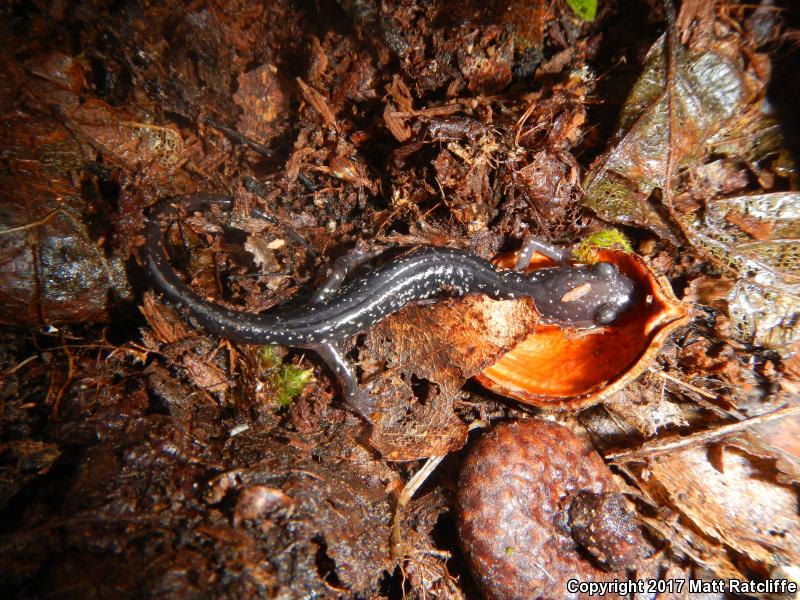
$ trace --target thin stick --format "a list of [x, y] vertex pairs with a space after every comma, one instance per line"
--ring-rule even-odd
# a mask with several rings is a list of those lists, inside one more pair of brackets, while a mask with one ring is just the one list
[[40, 226], [45, 224], [54, 216], [59, 213], [63, 213], [62, 209], [54, 209], [44, 217], [40, 220], [36, 221], [23, 225], [6, 229], [0, 230], [0, 235], [12, 233], [22, 231]]
[[653, 369], [652, 371], [655, 375], [686, 388], [700, 395], [712, 400], [719, 400], [719, 395], [713, 393], [683, 381], [662, 371]]
[[0, 373], [0, 378], [11, 375], [15, 373], [26, 365], [35, 360], [39, 358], [38, 355], [32, 355], [25, 359], [19, 363], [1, 372]]
[[800, 406], [789, 406], [778, 410], [741, 421], [690, 434], [684, 437], [661, 440], [652, 443], [646, 444], [635, 450], [608, 453], [603, 456], [608, 460], [621, 462], [650, 457], [685, 447], [702, 444], [725, 436], [734, 433], [742, 431], [754, 426], [792, 416], [800, 416]]
[[747, 418], [742, 413], [735, 409], [724, 409], [702, 398], [706, 398], [716, 401], [720, 401], [720, 395], [715, 394], [704, 389], [683, 381], [660, 370], [651, 369], [651, 372], [665, 380], [685, 388], [700, 395], [700, 399], [694, 398], [693, 400], [705, 408], [723, 417], [733, 417], [739, 420]]
[[668, 117], [667, 130], [667, 158], [665, 168], [663, 195], [664, 204], [672, 220], [686, 240], [692, 245], [692, 238], [689, 234], [687, 227], [675, 210], [673, 199], [672, 180], [675, 168], [674, 137], [677, 128], [676, 121], [675, 93], [677, 85], [678, 67], [678, 37], [676, 29], [676, 18], [674, 5], [672, 0], [664, 0], [664, 5], [667, 28], [665, 35], [665, 92], [667, 100]]
[[668, 115], [667, 132], [667, 159], [665, 171], [665, 178], [663, 191], [665, 204], [674, 220], [679, 221], [676, 217], [673, 203], [671, 183], [674, 167], [673, 139], [675, 120], [675, 111], [674, 84], [677, 74], [677, 59], [675, 13], [672, 0], [664, 0], [664, 4], [667, 27], [665, 35], [665, 92], [667, 100]]
[[[399, 496], [393, 517], [391, 540], [391, 550], [393, 558], [398, 558], [402, 557], [401, 546], [402, 539], [400, 523], [404, 509], [416, 492], [444, 459], [446, 455], [430, 456], [421, 469], [411, 477], [404, 487]], [[469, 425], [468, 431], [488, 426], [487, 422], [480, 420], [476, 420]]]

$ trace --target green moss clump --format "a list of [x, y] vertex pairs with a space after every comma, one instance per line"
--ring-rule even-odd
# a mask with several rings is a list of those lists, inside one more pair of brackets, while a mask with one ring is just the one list
[[590, 22], [594, 21], [597, 11], [597, 0], [566, 0], [566, 3], [579, 18], [585, 21]]
[[280, 406], [289, 406], [297, 396], [304, 390], [306, 386], [313, 378], [313, 370], [309, 369], [303, 369], [294, 365], [290, 365], [282, 364], [276, 371], [273, 380], [273, 384], [276, 390], [276, 403]]
[[308, 383], [313, 380], [313, 370], [305, 369], [289, 364], [284, 364], [276, 352], [276, 346], [261, 346], [258, 352], [258, 358], [266, 380], [275, 391], [275, 402], [280, 406], [289, 406], [296, 397], [300, 395]]
[[607, 229], [593, 233], [584, 240], [573, 249], [573, 255], [577, 261], [584, 263], [590, 264], [597, 261], [595, 249], [609, 249], [618, 250], [627, 253], [633, 253], [633, 248], [627, 237], [620, 231], [616, 229]]
[[258, 351], [258, 358], [261, 367], [268, 370], [272, 369], [281, 364], [281, 361], [277, 354], [275, 345], [264, 345]]

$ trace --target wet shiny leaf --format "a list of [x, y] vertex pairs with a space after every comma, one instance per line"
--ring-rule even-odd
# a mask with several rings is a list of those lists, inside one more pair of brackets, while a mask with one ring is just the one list
[[658, 41], [651, 50], [645, 69], [628, 98], [621, 114], [616, 144], [594, 162], [584, 181], [585, 195], [584, 204], [608, 221], [648, 227], [663, 235], [667, 235], [667, 229], [658, 213], [648, 206], [646, 201], [655, 188], [663, 188], [670, 150], [676, 166], [684, 165], [697, 158], [714, 135], [721, 131], [745, 104], [748, 96], [743, 74], [733, 61], [713, 52], [694, 53], [678, 48], [673, 98], [676, 123], [681, 123], [670, 135], [668, 95], [665, 91], [666, 80], [663, 41]]
[[775, 348], [788, 345], [800, 338], [800, 195], [794, 191], [736, 197], [708, 202], [702, 212], [683, 216], [683, 224], [690, 241], [723, 269], [731, 271], [740, 277], [728, 295], [728, 306], [734, 335], [741, 341], [760, 346]]
[[800, 293], [783, 291], [775, 287], [752, 283], [745, 280], [739, 280], [728, 297], [729, 312], [735, 336], [741, 340], [759, 346], [774, 348], [787, 346], [800, 339], [800, 327], [798, 323], [800, 316]]
[[686, 215], [683, 220], [691, 242], [721, 266], [734, 271], [740, 276], [751, 277], [758, 283], [775, 285], [779, 283], [800, 284], [800, 193], [786, 192], [735, 197], [708, 202], [701, 214]]

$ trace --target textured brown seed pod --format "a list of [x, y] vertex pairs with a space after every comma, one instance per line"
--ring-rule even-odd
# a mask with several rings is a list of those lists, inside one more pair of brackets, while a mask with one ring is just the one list
[[624, 510], [624, 500], [615, 487], [611, 473], [599, 455], [586, 443], [566, 428], [551, 422], [533, 420], [500, 424], [480, 439], [468, 454], [460, 475], [456, 516], [459, 536], [470, 570], [488, 600], [568, 599], [581, 597], [568, 591], [567, 582], [572, 579], [580, 581], [600, 581], [624, 576], [623, 568], [634, 563], [640, 552], [641, 539], [632, 516]]
[[[640, 301], [611, 326], [588, 334], [553, 325], [539, 324], [525, 339], [475, 377], [481, 384], [496, 393], [547, 409], [558, 410], [582, 408], [600, 402], [636, 379], [652, 364], [669, 335], [688, 320], [688, 308], [676, 299], [667, 280], [655, 274], [641, 257], [609, 250], [597, 250], [595, 259], [613, 263], [636, 283]], [[515, 255], [506, 255], [495, 260], [498, 265], [508, 268], [514, 267]], [[528, 270], [553, 264], [541, 256], [535, 255]]]

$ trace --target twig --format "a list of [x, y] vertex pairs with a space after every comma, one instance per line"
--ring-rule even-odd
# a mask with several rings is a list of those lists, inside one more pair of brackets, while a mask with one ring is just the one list
[[800, 406], [789, 406], [775, 411], [740, 421], [693, 433], [681, 438], [671, 438], [646, 444], [635, 450], [608, 453], [603, 456], [609, 461], [628, 461], [650, 457], [689, 446], [698, 445], [727, 435], [745, 430], [751, 427], [787, 417], [800, 415]]
[[274, 152], [266, 146], [249, 138], [236, 130], [224, 125], [211, 116], [205, 116], [202, 121], [209, 126], [220, 131], [232, 140], [240, 144], [248, 146], [260, 154], [267, 156], [273, 156]]
[[683, 381], [660, 370], [653, 369], [652, 372], [658, 376], [669, 381], [691, 390], [709, 399], [714, 400], [718, 400], [718, 395], [701, 388], [695, 386]]
[[651, 372], [665, 380], [685, 388], [701, 396], [701, 399], [694, 398], [694, 401], [700, 404], [705, 408], [723, 417], [733, 417], [739, 420], [745, 419], [745, 415], [735, 409], [728, 410], [720, 407], [707, 400], [703, 399], [704, 398], [715, 401], [720, 401], [720, 395], [708, 391], [681, 380], [660, 370], [651, 369]]
[[[444, 459], [446, 455], [430, 456], [421, 469], [411, 477], [404, 487], [399, 496], [393, 517], [391, 537], [391, 550], [392, 556], [396, 559], [402, 558], [403, 553], [401, 549], [402, 538], [400, 525], [403, 511], [413, 496], [416, 492]], [[488, 426], [487, 422], [480, 420], [475, 420], [468, 426], [468, 431]]]
[[74, 377], [75, 367], [73, 355], [68, 346], [65, 337], [62, 332], [61, 338], [62, 344], [62, 348], [67, 358], [68, 371], [65, 380], [58, 390], [54, 399], [51, 414], [54, 417], [58, 416], [61, 402], [63, 396]]
[[31, 362], [39, 358], [38, 355], [32, 355], [20, 362], [13, 366], [8, 368], [0, 373], [0, 378], [12, 375], [25, 366]]
[[668, 111], [667, 136], [667, 159], [665, 171], [665, 178], [663, 191], [664, 201], [673, 220], [680, 226], [679, 220], [676, 216], [673, 203], [671, 183], [674, 167], [673, 139], [675, 110], [674, 105], [674, 84], [676, 77], [676, 66], [677, 59], [675, 13], [672, 0], [664, 0], [664, 4], [667, 27], [665, 35], [665, 86], [664, 90], [666, 95]]
[[0, 235], [12, 233], [34, 228], [46, 224], [54, 216], [58, 213], [65, 212], [61, 209], [54, 209], [44, 217], [42, 219], [19, 226], [6, 229], [0, 230]]

